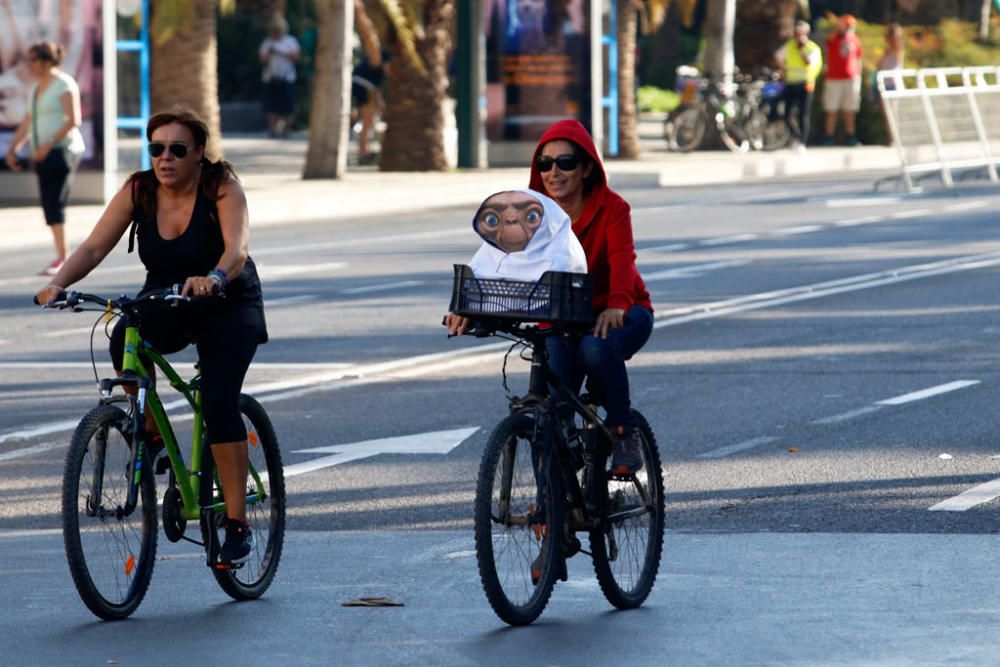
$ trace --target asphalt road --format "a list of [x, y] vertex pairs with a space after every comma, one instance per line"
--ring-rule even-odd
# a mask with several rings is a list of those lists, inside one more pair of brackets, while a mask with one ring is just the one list
[[[271, 341], [260, 349], [246, 385], [264, 401], [277, 430], [289, 476], [289, 554], [264, 602], [229, 606], [191, 550], [171, 546], [134, 623], [93, 624], [66, 575], [59, 534], [58, 499], [65, 442], [74, 423], [96, 400], [89, 350], [92, 315], [33, 310], [29, 294], [43, 281], [31, 275], [49, 257], [46, 249], [0, 253], [0, 607], [0, 646], [20, 663], [195, 660], [216, 648], [214, 627], [252, 634], [244, 649], [222, 648], [215, 664], [244, 664], [243, 649], [264, 661], [427, 664], [599, 664], [622, 658], [637, 664], [996, 664], [1000, 657], [992, 637], [1000, 616], [989, 554], [995, 542], [1000, 449], [997, 409], [1000, 257], [999, 190], [970, 184], [957, 193], [872, 194], [870, 177], [719, 187], [630, 190], [638, 257], [658, 314], [653, 338], [630, 365], [634, 400], [658, 436], [667, 486], [667, 532], [663, 568], [652, 600], [639, 612], [609, 615], [583, 556], [574, 561], [569, 584], [560, 584], [538, 628], [504, 632], [480, 593], [471, 548], [471, 507], [479, 456], [489, 430], [506, 413], [498, 345], [486, 340], [447, 340], [439, 323], [450, 296], [451, 264], [468, 260], [478, 245], [467, 209], [415, 211], [412, 215], [262, 229], [252, 233], [251, 252], [262, 268]], [[101, 295], [133, 292], [142, 279], [137, 259], [120, 248], [81, 287]], [[400, 454], [400, 437], [463, 429], [473, 434], [434, 453]], [[408, 604], [399, 610], [344, 610], [338, 600], [370, 593], [397, 595]], [[101, 375], [108, 371], [101, 328], [95, 340]], [[527, 366], [513, 362], [510, 382], [523, 387]], [[381, 454], [341, 462], [358, 449]], [[252, 629], [265, 619], [274, 638]], [[164, 645], [172, 631], [190, 640]]]

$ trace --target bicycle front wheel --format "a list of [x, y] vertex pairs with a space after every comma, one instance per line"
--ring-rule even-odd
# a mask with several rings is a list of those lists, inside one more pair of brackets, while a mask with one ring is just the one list
[[475, 542], [480, 577], [487, 599], [497, 615], [510, 625], [526, 625], [535, 620], [547, 605], [556, 579], [558, 554], [551, 526], [560, 526], [547, 480], [537, 480], [537, 472], [542, 452], [536, 442], [537, 432], [534, 419], [523, 413], [507, 417], [498, 424], [487, 442], [480, 468], [475, 503]]
[[86, 415], [75, 430], [65, 462], [62, 501], [62, 516], [64, 544], [73, 581], [84, 603], [97, 616], [106, 620], [124, 619], [133, 613], [146, 594], [153, 571], [157, 541], [157, 523], [155, 485], [147, 453], [134, 473], [139, 479], [136, 506], [130, 510], [126, 505], [132, 477], [132, 419], [125, 411], [110, 405], [99, 405]]
[[[286, 504], [282, 461], [277, 438], [269, 418], [262, 406], [253, 398], [245, 394], [240, 396], [240, 410], [246, 427], [250, 470], [247, 481], [247, 517], [253, 536], [253, 546], [249, 559], [238, 568], [226, 569], [212, 569], [220, 587], [234, 599], [243, 601], [259, 598], [270, 585], [276, 573], [283, 546]], [[215, 542], [221, 544], [221, 538]]]
[[595, 572], [602, 591], [609, 602], [619, 609], [636, 608], [644, 602], [653, 588], [661, 557], [664, 526], [664, 501], [662, 472], [659, 454], [654, 435], [647, 421], [638, 411], [631, 410], [641, 437], [643, 466], [635, 475], [625, 476], [611, 475], [606, 462], [599, 461], [608, 481], [603, 527], [591, 532], [590, 542]]
[[668, 120], [669, 126], [665, 129], [669, 148], [674, 151], [687, 152], [694, 150], [700, 146], [704, 138], [707, 125], [702, 105], [692, 105], [676, 113]]

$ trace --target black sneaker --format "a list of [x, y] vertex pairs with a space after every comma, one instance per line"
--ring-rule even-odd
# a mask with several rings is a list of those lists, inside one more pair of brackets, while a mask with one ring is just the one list
[[619, 426], [615, 438], [612, 454], [611, 469], [614, 474], [623, 475], [633, 474], [643, 467], [643, 462], [639, 432], [636, 428]]
[[251, 553], [253, 541], [252, 532], [248, 523], [237, 520], [227, 518], [225, 523], [226, 531], [225, 541], [220, 550], [219, 557], [220, 562], [224, 564], [236, 564], [243, 563]]

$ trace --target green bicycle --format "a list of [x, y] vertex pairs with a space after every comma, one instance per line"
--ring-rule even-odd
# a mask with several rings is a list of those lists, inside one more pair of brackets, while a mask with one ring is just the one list
[[[285, 523], [285, 490], [280, 450], [271, 422], [261, 405], [249, 395], [240, 396], [240, 410], [247, 429], [250, 465], [247, 486], [247, 517], [254, 535], [253, 551], [246, 563], [230, 565], [219, 562], [220, 533], [225, 517], [225, 505], [209, 447], [205, 446], [200, 374], [186, 382], [141, 335], [134, 324], [137, 305], [144, 301], [162, 301], [173, 306], [186, 299], [177, 287], [149, 292], [137, 298], [109, 299], [72, 291], [49, 307], [89, 310], [84, 304], [100, 305], [106, 322], [116, 315], [127, 319], [122, 377], [100, 380], [101, 402], [84, 417], [75, 430], [65, 462], [62, 492], [62, 516], [64, 543], [71, 575], [84, 604], [98, 617], [108, 620], [125, 619], [137, 609], [148, 589], [154, 567], [157, 544], [157, 496], [154, 473], [170, 473], [162, 501], [163, 532], [172, 543], [184, 539], [205, 548], [206, 561], [221, 588], [236, 601], [259, 598], [272, 583], [281, 557]], [[191, 467], [186, 464], [162, 402], [146, 368], [150, 363], [158, 367], [172, 388], [181, 393], [193, 412]], [[151, 452], [144, 425], [144, 411], [150, 410], [163, 439], [163, 452]], [[188, 521], [199, 522], [201, 541], [185, 536]], [[116, 387], [134, 387], [134, 393], [112, 393]]]

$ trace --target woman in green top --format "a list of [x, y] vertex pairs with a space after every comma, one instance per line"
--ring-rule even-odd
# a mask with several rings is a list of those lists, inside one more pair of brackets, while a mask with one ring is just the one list
[[32, 160], [37, 174], [41, 201], [46, 221], [52, 230], [57, 259], [41, 271], [41, 275], [56, 275], [67, 255], [64, 227], [66, 204], [68, 200], [71, 180], [84, 149], [84, 142], [79, 128], [81, 124], [81, 109], [79, 88], [73, 78], [58, 68], [63, 56], [62, 47], [50, 41], [40, 41], [28, 48], [29, 69], [36, 82], [30, 89], [27, 107], [28, 111], [18, 126], [6, 156], [6, 161], [11, 170], [18, 171], [22, 168], [16, 157], [16, 152], [26, 140], [30, 140]]

